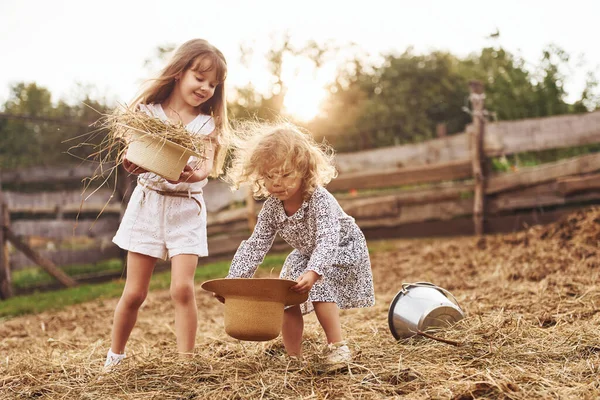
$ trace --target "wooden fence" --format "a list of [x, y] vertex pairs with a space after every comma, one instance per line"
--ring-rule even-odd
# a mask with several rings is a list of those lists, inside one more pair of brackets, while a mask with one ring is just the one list
[[[486, 158], [532, 151], [538, 151], [600, 143], [600, 112], [515, 121], [487, 123], [483, 117], [483, 93], [475, 86], [472, 91], [474, 121], [464, 133], [443, 137], [422, 143], [337, 155], [337, 165], [341, 175], [328, 185], [347, 213], [353, 216], [368, 238], [477, 234], [516, 230], [528, 224], [553, 221], [573, 207], [600, 201], [600, 153], [593, 153], [509, 172], [492, 174], [483, 167]], [[119, 250], [109, 241], [116, 230], [125, 202], [108, 189], [101, 189], [83, 204], [84, 215], [75, 224], [75, 217], [81, 206], [81, 189], [29, 193], [10, 190], [0, 191], [6, 205], [4, 223], [26, 244], [35, 249], [39, 257], [55, 264], [92, 263], [119, 256]], [[230, 257], [241, 241], [249, 236], [249, 227], [260, 209], [260, 204], [249, 200], [245, 189], [233, 193], [222, 181], [211, 181], [205, 189], [208, 213], [209, 251], [212, 257]], [[85, 166], [71, 168], [39, 169], [0, 172], [0, 182], [7, 187], [53, 182], [78, 182], [92, 172]], [[32, 266], [31, 255], [8, 250], [5, 244], [0, 266], [0, 287], [10, 276], [10, 270]], [[275, 245], [281, 249], [286, 245], [279, 241]], [[6, 243], [5, 230], [1, 243]], [[95, 218], [104, 208], [101, 218]]]

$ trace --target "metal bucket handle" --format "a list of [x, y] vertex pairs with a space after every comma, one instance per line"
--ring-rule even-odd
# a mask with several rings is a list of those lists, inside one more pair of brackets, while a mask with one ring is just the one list
[[445, 289], [429, 282], [416, 282], [414, 283], [402, 283], [402, 287], [401, 291], [404, 295], [408, 293], [408, 288], [412, 286], [421, 287], [427, 287], [434, 288], [440, 290], [443, 294], [457, 305], [461, 310], [462, 308], [452, 293]]

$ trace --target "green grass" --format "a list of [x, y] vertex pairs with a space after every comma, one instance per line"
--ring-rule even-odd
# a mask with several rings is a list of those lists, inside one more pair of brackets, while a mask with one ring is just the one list
[[600, 152], [600, 143], [592, 144], [567, 148], [550, 149], [541, 151], [532, 151], [513, 154], [506, 157], [495, 157], [491, 158], [492, 168], [493, 172], [509, 172], [516, 168], [531, 167], [546, 163], [559, 161], [565, 159], [582, 155]]
[[[124, 279], [105, 283], [81, 285], [77, 287], [14, 297], [0, 302], [0, 320], [22, 315], [39, 313], [45, 311], [58, 310], [71, 305], [97, 300], [119, 297], [123, 291]], [[229, 260], [201, 265], [196, 269], [195, 280], [198, 285], [205, 280], [226, 277], [230, 264]], [[272, 271], [278, 273], [285, 260], [286, 254], [274, 254], [266, 257], [260, 268], [266, 271]], [[153, 274], [149, 290], [167, 289], [170, 284], [170, 271]], [[24, 274], [19, 278], [23, 284], [24, 281], [33, 282], [40, 277], [34, 273], [27, 273], [23, 271], [15, 271]], [[89, 270], [90, 266], [78, 266], [80, 272]], [[115, 268], [115, 261], [108, 261], [108, 268]], [[116, 262], [120, 270], [120, 262]], [[92, 269], [98, 271], [97, 266]]]
[[[12, 274], [12, 283], [15, 288], [20, 289], [47, 284], [54, 282], [56, 280], [43, 269], [37, 267], [35, 268], [30, 268], [14, 271]], [[81, 264], [69, 265], [61, 268], [68, 276], [75, 276], [87, 274], [100, 271], [105, 272], [114, 272], [122, 270], [122, 262], [118, 259], [114, 259], [95, 263], [97, 264]]]

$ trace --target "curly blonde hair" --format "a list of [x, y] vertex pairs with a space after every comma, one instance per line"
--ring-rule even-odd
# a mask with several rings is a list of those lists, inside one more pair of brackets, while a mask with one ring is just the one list
[[232, 138], [232, 145], [233, 149], [231, 165], [227, 172], [226, 179], [236, 190], [242, 183], [249, 183], [255, 198], [264, 198], [270, 196], [264, 184], [264, 179], [267, 175], [284, 171], [293, 172], [302, 177], [302, 184], [303, 198], [307, 200], [318, 186], [324, 186], [338, 175], [334, 165], [334, 151], [329, 145], [317, 143], [309, 132], [286, 121], [280, 121], [273, 123], [264, 123], [252, 121], [239, 124], [235, 129], [235, 133]]

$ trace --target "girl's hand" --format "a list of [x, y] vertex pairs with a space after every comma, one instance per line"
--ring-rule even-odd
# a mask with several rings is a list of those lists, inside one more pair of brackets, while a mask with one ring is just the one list
[[191, 166], [187, 165], [186, 164], [178, 180], [177, 181], [167, 180], [170, 183], [175, 184], [185, 182], [191, 182], [189, 183], [195, 182], [194, 177], [195, 171]]
[[123, 166], [127, 172], [137, 175], [139, 174], [148, 172], [148, 171], [141, 167], [131, 162], [125, 158], [124, 160], [123, 158]]
[[297, 293], [308, 293], [314, 284], [320, 277], [316, 272], [311, 270], [302, 274], [297, 280], [297, 284], [290, 288]]

